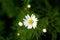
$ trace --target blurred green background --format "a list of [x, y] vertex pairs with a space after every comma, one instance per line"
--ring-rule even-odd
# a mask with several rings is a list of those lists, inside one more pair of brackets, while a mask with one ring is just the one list
[[[60, 40], [60, 0], [0, 0], [0, 40]], [[28, 14], [32, 15], [30, 14], [35, 14], [39, 21], [38, 22], [37, 28], [33, 29], [28, 29], [23, 26], [21, 28], [18, 24], [18, 22], [21, 22], [19, 21], [23, 22], [23, 18], [25, 18], [25, 14], [26, 15]], [[42, 31], [45, 27], [47, 30], [47, 32], [45, 33]], [[30, 3], [31, 7], [32, 8], [27, 8], [27, 4], [28, 6]], [[17, 33], [21, 34], [18, 36]]]

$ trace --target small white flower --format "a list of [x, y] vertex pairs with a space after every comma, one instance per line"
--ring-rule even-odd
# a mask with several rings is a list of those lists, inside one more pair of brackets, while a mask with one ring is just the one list
[[27, 5], [27, 8], [31, 8], [31, 5]]
[[45, 29], [43, 29], [43, 32], [47, 32], [47, 30]]
[[17, 37], [18, 36], [21, 34], [17, 33]]
[[31, 27], [35, 28], [37, 25], [37, 21], [38, 21], [34, 14], [31, 15], [31, 17], [27, 14], [28, 15], [24, 17], [27, 19], [22, 19], [25, 21], [23, 22], [26, 28], [27, 27], [29, 29], [33, 28]]
[[23, 26], [23, 23], [21, 22], [18, 23], [19, 26]]

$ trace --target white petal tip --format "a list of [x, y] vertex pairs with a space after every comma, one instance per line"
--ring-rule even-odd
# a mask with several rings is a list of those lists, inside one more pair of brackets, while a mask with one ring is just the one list
[[27, 29], [32, 29], [32, 26], [29, 27], [28, 25]]

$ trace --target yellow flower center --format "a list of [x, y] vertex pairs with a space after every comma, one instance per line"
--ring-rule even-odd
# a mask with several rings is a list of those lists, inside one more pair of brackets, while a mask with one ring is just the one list
[[33, 24], [35, 22], [31, 19], [29, 20], [28, 21], [29, 24]]

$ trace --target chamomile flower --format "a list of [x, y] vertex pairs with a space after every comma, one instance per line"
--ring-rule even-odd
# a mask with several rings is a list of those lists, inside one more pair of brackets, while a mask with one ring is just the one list
[[23, 19], [24, 21], [23, 22], [26, 28], [27, 27], [29, 29], [31, 29], [33, 27], [34, 29], [37, 25], [37, 23], [38, 19], [36, 18], [34, 14], [33, 13], [30, 17], [27, 13], [27, 16], [24, 17], [27, 19]]

